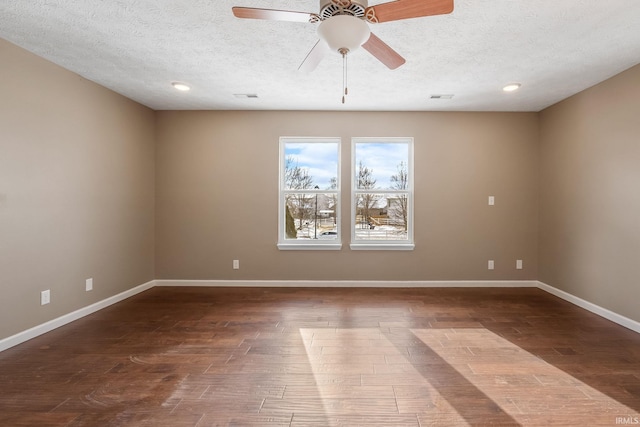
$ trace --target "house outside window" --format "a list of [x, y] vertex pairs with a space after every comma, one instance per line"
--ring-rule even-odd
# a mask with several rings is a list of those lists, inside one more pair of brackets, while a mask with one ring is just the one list
[[340, 210], [340, 138], [281, 137], [280, 142], [279, 206], [278, 248], [282, 250], [299, 249], [336, 250], [341, 249]]
[[413, 159], [413, 138], [352, 138], [352, 169], [351, 250], [410, 250], [414, 249], [413, 232], [413, 204], [414, 200]]

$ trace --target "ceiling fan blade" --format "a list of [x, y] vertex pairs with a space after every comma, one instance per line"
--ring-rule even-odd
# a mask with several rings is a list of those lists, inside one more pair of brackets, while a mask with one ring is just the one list
[[365, 16], [368, 21], [374, 23], [379, 23], [398, 20], [451, 13], [454, 8], [454, 0], [397, 0], [366, 8]]
[[238, 18], [257, 19], [298, 22], [315, 22], [317, 15], [311, 13], [291, 11], [267, 9], [240, 7], [232, 7], [233, 14]]
[[361, 46], [379, 60], [381, 62], [389, 68], [393, 70], [404, 64], [407, 61], [379, 38], [372, 33], [371, 32], [369, 39]]
[[328, 49], [326, 44], [320, 40], [318, 41], [307, 55], [297, 70], [307, 73], [313, 71], [324, 57]]

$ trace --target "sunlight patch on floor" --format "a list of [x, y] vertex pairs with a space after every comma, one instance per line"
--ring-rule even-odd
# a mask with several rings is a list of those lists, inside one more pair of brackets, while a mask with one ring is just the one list
[[341, 416], [385, 416], [417, 414], [422, 423], [433, 425], [468, 425], [489, 414], [496, 423], [531, 425], [566, 423], [570, 424], [577, 407], [583, 416], [586, 410], [595, 425], [614, 425], [622, 417], [637, 416], [633, 410], [549, 363], [484, 328], [414, 329], [392, 328], [306, 328], [300, 330], [311, 369], [316, 379], [316, 391], [322, 402], [327, 423], [334, 425]]
[[[307, 356], [315, 377], [317, 392], [324, 404], [326, 420], [330, 425], [339, 425], [341, 419], [348, 417], [352, 422], [355, 417], [369, 425], [417, 425], [416, 412], [424, 411], [426, 417], [432, 425], [466, 425], [465, 421], [447, 401], [414, 369], [409, 365], [398, 369], [398, 364], [389, 364], [388, 360], [407, 360], [408, 353], [401, 350], [384, 335], [379, 328], [310, 328], [299, 330], [307, 351]], [[333, 381], [327, 381], [327, 375], [333, 377]], [[396, 385], [391, 378], [397, 378]], [[318, 347], [323, 350], [318, 354]]]
[[[570, 423], [572, 413], [578, 408], [592, 415], [593, 425], [614, 425], [622, 417], [635, 416], [635, 411], [551, 364], [486, 329], [478, 328], [458, 329], [412, 329], [412, 333], [479, 390], [499, 405], [503, 410], [520, 423], [529, 424], [533, 418], [538, 419], [545, 415], [549, 421], [556, 422], [563, 419]], [[420, 357], [414, 357], [414, 363], [420, 363]]]

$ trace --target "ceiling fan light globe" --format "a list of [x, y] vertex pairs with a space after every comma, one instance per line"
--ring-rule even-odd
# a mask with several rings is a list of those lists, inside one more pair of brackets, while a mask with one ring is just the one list
[[333, 52], [345, 48], [349, 51], [353, 51], [360, 47], [365, 42], [370, 38], [370, 30], [367, 23], [361, 19], [348, 15], [338, 15], [322, 21], [318, 27], [318, 35], [329, 47]]

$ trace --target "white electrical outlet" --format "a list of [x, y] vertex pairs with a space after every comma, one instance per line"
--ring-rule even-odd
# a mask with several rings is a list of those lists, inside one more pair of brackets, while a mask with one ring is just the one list
[[489, 196], [488, 199], [488, 205], [493, 206], [495, 205], [495, 197], [493, 196]]
[[86, 279], [85, 288], [86, 291], [91, 291], [93, 288], [93, 278], [88, 278], [90, 279]]
[[45, 305], [50, 303], [50, 290], [46, 290], [41, 292], [41, 305]]
[[523, 261], [521, 260], [517, 260], [516, 263], [516, 269], [520, 270], [523, 269]]
[[494, 260], [489, 260], [488, 263], [488, 269], [490, 270], [494, 270]]
[[239, 268], [239, 260], [233, 260], [233, 269], [238, 270]]

